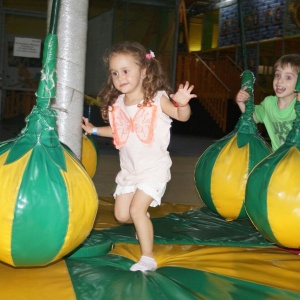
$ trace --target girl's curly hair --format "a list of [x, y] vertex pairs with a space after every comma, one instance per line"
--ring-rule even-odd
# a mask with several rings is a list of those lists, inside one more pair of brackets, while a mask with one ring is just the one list
[[[147, 52], [144, 46], [137, 42], [129, 42], [127, 41], [116, 45], [107, 52], [104, 56], [104, 62], [106, 67], [109, 72], [109, 63], [111, 57], [118, 54], [123, 54], [132, 56], [141, 69], [146, 69], [146, 75], [142, 83], [143, 92], [144, 96], [143, 105], [147, 106], [151, 104], [156, 93], [160, 90], [165, 90], [168, 94], [171, 90], [166, 75], [159, 61], [153, 57], [149, 58], [149, 53], [147, 56]], [[110, 73], [108, 72], [107, 77], [106, 83], [98, 95], [102, 98], [101, 111], [103, 120], [107, 122], [108, 120], [108, 112], [109, 108], [114, 104], [117, 98], [121, 93], [114, 87], [112, 79]]]

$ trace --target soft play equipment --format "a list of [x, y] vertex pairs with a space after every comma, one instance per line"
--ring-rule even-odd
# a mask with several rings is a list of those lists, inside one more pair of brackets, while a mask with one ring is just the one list
[[[91, 178], [93, 178], [97, 169], [98, 163], [98, 159], [99, 151], [98, 146], [93, 137], [89, 135], [83, 134], [82, 137], [81, 160], [82, 163], [86, 169]], [[100, 118], [100, 99], [98, 96], [96, 99], [91, 97], [87, 95], [84, 95], [85, 108], [84, 111], [84, 116], [89, 119], [92, 124], [97, 120], [93, 120], [92, 111], [98, 111], [97, 117]], [[93, 110], [94, 107], [97, 110]]]
[[[278, 149], [266, 158], [255, 167], [249, 176], [246, 191], [246, 200], [245, 202], [246, 210], [251, 220], [258, 230], [274, 243], [289, 248], [300, 248], [300, 186], [299, 184], [300, 172], [300, 104], [297, 100], [295, 104], [296, 116], [292, 129], [287, 137], [286, 142]], [[298, 74], [298, 79], [296, 91], [300, 93], [300, 77]]]
[[246, 110], [241, 116], [234, 130], [228, 135], [212, 144], [200, 157], [195, 168], [195, 180], [197, 189], [202, 200], [211, 210], [229, 221], [242, 218], [248, 218], [244, 206], [245, 192], [248, 175], [255, 165], [268, 155], [272, 151], [269, 147], [258, 133], [257, 127], [253, 119], [253, 113], [254, 109], [253, 100], [253, 86], [254, 78], [253, 73], [247, 70], [242, 75], [242, 87], [247, 87], [247, 91], [251, 96], [246, 102]]
[[82, 163], [90, 177], [93, 178], [95, 174], [98, 164], [98, 153], [99, 155], [98, 147], [93, 138], [87, 135], [83, 134], [82, 138], [82, 142], [81, 161]]
[[55, 72], [57, 41], [57, 37], [55, 33], [56, 25], [56, 16], [58, 12], [58, 2], [53, 2], [52, 15], [49, 33], [46, 38], [43, 56], [43, 70], [37, 93], [37, 104], [26, 119], [26, 126], [17, 137], [0, 144], [0, 260], [12, 266], [37, 266], [46, 265], [59, 259], [69, 253], [81, 244], [89, 234], [93, 226], [98, 206], [98, 197], [94, 186], [89, 176], [82, 165], [77, 159], [70, 149], [59, 142], [56, 125], [56, 112], [49, 108], [51, 98], [55, 97], [55, 86], [56, 76]]
[[160, 299], [211, 300], [228, 299], [232, 300], [249, 299], [271, 299], [298, 300], [300, 295], [300, 263], [299, 256], [283, 251], [274, 245], [255, 229], [249, 219], [228, 222], [206, 207], [198, 208], [194, 206], [164, 203], [159, 207], [149, 209], [154, 227], [154, 253], [159, 268], [154, 272], [133, 272], [128, 269], [140, 256], [140, 247], [135, 237], [134, 225], [118, 226], [113, 216], [113, 198], [100, 198], [98, 214], [94, 225], [94, 229], [78, 251], [67, 257], [46, 267], [28, 268], [14, 268], [0, 263], [0, 283], [1, 299], [11, 299], [50, 300], [54, 299], [75, 300], [89, 300], [93, 299], [120, 300]]
[[244, 71], [242, 75], [242, 88], [246, 87], [246, 90], [250, 96], [245, 103], [245, 111], [241, 116], [234, 130], [229, 134], [223, 138], [217, 141], [207, 149], [199, 159], [196, 165], [195, 172], [195, 180], [197, 189], [202, 200], [212, 211], [220, 215], [228, 221], [239, 219], [248, 218], [244, 206], [246, 185], [248, 176], [254, 166], [271, 152], [270, 148], [259, 134], [258, 130], [253, 118], [254, 107], [253, 98], [253, 89], [255, 78], [252, 72], [248, 68], [247, 64], [246, 45], [244, 31], [242, 0], [237, 1], [239, 10], [240, 28], [241, 48]]
[[[135, 230], [132, 224], [119, 226], [113, 215], [114, 199], [99, 197], [99, 206], [93, 228], [88, 236], [79, 246], [62, 258], [46, 266], [16, 268], [8, 264], [0, 262], [0, 300], [28, 299], [33, 300], [89, 300], [93, 299], [114, 300], [139, 300], [143, 299], [182, 300], [210, 300], [271, 299], [298, 300], [300, 295], [300, 261], [298, 256], [277, 247], [256, 229], [248, 218], [242, 220], [238, 219], [228, 222], [221, 216], [206, 207], [166, 203], [158, 207], [149, 209], [154, 229], [154, 253], [159, 268], [154, 272], [131, 272], [129, 267], [140, 258], [140, 247], [135, 237]], [[48, 226], [51, 230], [44, 233], [43, 242], [51, 245], [56, 241], [52, 229], [58, 219], [50, 208], [51, 218], [45, 213], [36, 212], [27, 218], [25, 224], [36, 221], [36, 225], [30, 228], [24, 227], [22, 235], [28, 237], [24, 244], [26, 253], [28, 245], [33, 244], [41, 237], [36, 237], [36, 231]], [[45, 127], [53, 137], [52, 141], [57, 143], [63, 155], [72, 161], [72, 153], [57, 142], [53, 110], [39, 106], [39, 100], [36, 114], [30, 115], [28, 127], [36, 129], [30, 119], [35, 115], [40, 129], [38, 137], [46, 135], [38, 107], [43, 113], [49, 112], [50, 127]], [[86, 193], [82, 194], [81, 189], [90, 179], [80, 164], [75, 164], [76, 159], [72, 165], [87, 176], [80, 175], [74, 180], [72, 194], [77, 193], [75, 201], [90, 203]], [[3, 249], [3, 241], [9, 241], [1, 235], [6, 229], [1, 222], [12, 216], [1, 210], [10, 202], [2, 199], [4, 183], [0, 191], [0, 249]], [[77, 232], [81, 231], [90, 210], [83, 212], [82, 219], [73, 220], [76, 224], [69, 222], [70, 226], [78, 225]], [[61, 172], [56, 172], [58, 180], [64, 175], [64, 179], [70, 176], [67, 164], [66, 170], [57, 167]], [[18, 204], [18, 213], [26, 212], [27, 198]], [[53, 177], [47, 174], [48, 181], [43, 182], [43, 189], [53, 182]], [[47, 164], [56, 163], [57, 156], [49, 155]], [[48, 143], [40, 145], [50, 153], [54, 153]], [[75, 204], [69, 211], [65, 210], [61, 217], [66, 218], [71, 209], [77, 210]], [[4, 179], [6, 174], [1, 173], [1, 179], [7, 183], [15, 178]], [[40, 200], [42, 191], [37, 190], [36, 200]], [[36, 131], [29, 137], [36, 141]], [[40, 257], [40, 248], [33, 254]], [[58, 215], [60, 212], [61, 206], [55, 209]], [[3, 144], [1, 150], [10, 147]]]

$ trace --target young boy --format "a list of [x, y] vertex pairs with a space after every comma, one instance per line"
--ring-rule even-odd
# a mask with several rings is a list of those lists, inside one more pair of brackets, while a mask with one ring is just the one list
[[[286, 138], [292, 127], [293, 122], [296, 117], [294, 107], [296, 99], [300, 102], [300, 93], [296, 94], [295, 89], [297, 80], [300, 69], [300, 55], [296, 54], [290, 54], [282, 56], [275, 64], [274, 69], [275, 73], [273, 81], [273, 87], [275, 94], [274, 96], [267, 96], [259, 105], [255, 105], [255, 109], [253, 117], [256, 123], [264, 123], [265, 126], [271, 141], [273, 151], [279, 148], [285, 142]], [[249, 98], [249, 94], [246, 92], [246, 88], [242, 88], [237, 94], [235, 99], [241, 111], [245, 112], [245, 101]]]

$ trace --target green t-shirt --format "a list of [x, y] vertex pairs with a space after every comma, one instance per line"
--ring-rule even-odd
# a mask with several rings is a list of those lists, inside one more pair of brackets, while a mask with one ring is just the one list
[[294, 106], [296, 101], [296, 97], [288, 107], [282, 110], [278, 108], [277, 101], [278, 100], [277, 96], [267, 96], [259, 105], [255, 105], [255, 117], [258, 122], [263, 123], [265, 126], [271, 141], [272, 147], [274, 151], [280, 147], [285, 142], [286, 138], [292, 127], [293, 122], [296, 117]]

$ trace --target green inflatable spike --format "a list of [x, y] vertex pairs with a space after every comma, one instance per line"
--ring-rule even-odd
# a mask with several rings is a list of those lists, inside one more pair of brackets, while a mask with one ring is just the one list
[[22, 130], [20, 134], [15, 138], [0, 144], [0, 154], [11, 148], [11, 149], [4, 164], [9, 164], [14, 162], [19, 159], [36, 146], [40, 145], [44, 146], [45, 151], [51, 160], [61, 169], [66, 170], [65, 159], [63, 153], [63, 148], [59, 141], [56, 125], [56, 119], [57, 113], [49, 107], [51, 98], [55, 97], [56, 91], [56, 59], [58, 40], [56, 33], [57, 25], [57, 21], [60, 1], [58, 0], [52, 3], [51, 19], [50, 22], [49, 32], [45, 39], [44, 46], [41, 76], [36, 95], [37, 96], [36, 103], [31, 113], [25, 118], [26, 126]]
[[300, 73], [299, 71], [297, 80], [295, 90], [298, 94], [300, 91]]
[[241, 116], [234, 130], [238, 133], [238, 146], [242, 147], [247, 144], [253, 135], [257, 135], [258, 131], [257, 126], [253, 118], [254, 108], [253, 95], [255, 78], [252, 72], [247, 70], [242, 73], [242, 81], [241, 86], [242, 88], [246, 87], [246, 90], [250, 96], [249, 98], [245, 103], [245, 112]]

